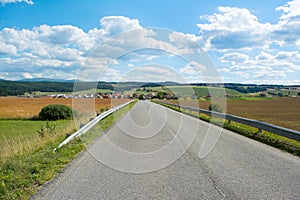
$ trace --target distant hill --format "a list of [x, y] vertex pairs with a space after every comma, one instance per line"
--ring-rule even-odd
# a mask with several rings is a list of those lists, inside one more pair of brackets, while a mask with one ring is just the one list
[[226, 93], [233, 96], [237, 95], [240, 93], [247, 93], [264, 92], [269, 88], [278, 90], [282, 88], [299, 87], [299, 86], [270, 85], [243, 84], [235, 83], [228, 83], [222, 84], [214, 83], [212, 84], [200, 83], [182, 84], [174, 82], [119, 82], [105, 82], [101, 81], [97, 82], [87, 82], [72, 80], [55, 79], [41, 78], [36, 78], [32, 79], [25, 79], [14, 81], [0, 79], [0, 96], [18, 96], [38, 91], [43, 92], [58, 92], [56, 93], [73, 92], [74, 90], [73, 86], [76, 81], [76, 91], [82, 91], [86, 90], [95, 89], [95, 85], [97, 85], [97, 89], [111, 90], [117, 92], [121, 92], [131, 90], [135, 88], [154, 87], [174, 87], [173, 90], [178, 90], [177, 92], [182, 92], [182, 87], [184, 90], [184, 86], [192, 85], [195, 90], [196, 94], [200, 96], [207, 95], [208, 91], [204, 87], [226, 87]]
[[[43, 92], [55, 92], [60, 93], [69, 92], [73, 92], [74, 88], [74, 81], [72, 82], [62, 82], [42, 81], [43, 80], [37, 81], [28, 82], [22, 81], [16, 81], [0, 80], [0, 96], [18, 96], [23, 95], [26, 93], [30, 93], [38, 91]], [[97, 89], [108, 89], [112, 90], [113, 88], [112, 84], [103, 82], [99, 83], [84, 82], [80, 82], [76, 84], [76, 89], [77, 91], [93, 89], [95, 85], [97, 85]]]
[[18, 80], [18, 82], [70, 82], [72, 83], [76, 81], [77, 80], [71, 80], [57, 79], [41, 78], [28, 78], [24, 79]]

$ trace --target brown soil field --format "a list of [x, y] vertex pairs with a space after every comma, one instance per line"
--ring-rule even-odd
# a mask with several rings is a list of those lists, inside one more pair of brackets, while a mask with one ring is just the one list
[[117, 105], [128, 101], [128, 99], [74, 99], [52, 98], [29, 98], [7, 97], [0, 97], [0, 119], [9, 119], [30, 118], [38, 115], [42, 108], [47, 105], [54, 104], [63, 104], [72, 107], [76, 110], [80, 112], [86, 112], [95, 111], [99, 113], [101, 108], [110, 108]]
[[[273, 100], [239, 100], [227, 99], [227, 109], [226, 113], [242, 117], [259, 120], [276, 125], [287, 128], [295, 130], [300, 131], [300, 98], [277, 98]], [[203, 109], [207, 109], [211, 101], [204, 101], [200, 100], [199, 102], [190, 100], [181, 101], [181, 104], [196, 107], [198, 106]], [[178, 103], [178, 101], [170, 101], [174, 103]]]

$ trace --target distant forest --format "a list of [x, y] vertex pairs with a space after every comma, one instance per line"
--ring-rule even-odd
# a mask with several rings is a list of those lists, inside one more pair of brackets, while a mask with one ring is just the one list
[[[26, 93], [32, 94], [31, 93], [36, 91], [45, 92], [56, 92], [58, 93], [73, 92], [73, 88], [74, 84], [73, 82], [32, 82], [14, 81], [0, 80], [0, 96], [19, 96], [23, 95]], [[92, 89], [97, 84], [95, 83], [83, 82], [81, 83], [76, 83], [76, 88], [78, 91]], [[113, 85], [110, 83], [100, 82], [97, 86], [98, 89], [113, 89]]]
[[[37, 91], [44, 92], [48, 92], [65, 93], [74, 91], [74, 82], [52, 81], [15, 81], [1, 80], [0, 78], [0, 96], [20, 96], [26, 93], [32, 94], [32, 93]], [[130, 90], [134, 88], [147, 87], [168, 86], [172, 86], [187, 85], [174, 82], [142, 83], [144, 82], [124, 82], [120, 83], [112, 82], [76, 82], [76, 91], [80, 91], [85, 90], [94, 89], [96, 84], [98, 89], [105, 89], [112, 90], [117, 92], [121, 92], [125, 90]], [[195, 83], [191, 86], [202, 86], [223, 87], [235, 90], [242, 93], [252, 93], [265, 91], [269, 88], [276, 89], [280, 89], [286, 87], [283, 85], [265, 85], [247, 84], [231, 83], [217, 84]], [[300, 87], [300, 86], [287, 86], [290, 87]]]

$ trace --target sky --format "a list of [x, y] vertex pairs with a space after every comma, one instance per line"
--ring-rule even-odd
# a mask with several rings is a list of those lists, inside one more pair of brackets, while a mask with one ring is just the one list
[[172, 1], [162, 0], [141, 1], [135, 0], [86, 0], [0, 0], [0, 79], [15, 80], [31, 78], [76, 79], [89, 81], [93, 80], [104, 81], [166, 81], [189, 82], [224, 82], [270, 84], [300, 84], [300, 0], [266, 0], [262, 1], [216, 0], [209, 1], [199, 0], [176, 0]]

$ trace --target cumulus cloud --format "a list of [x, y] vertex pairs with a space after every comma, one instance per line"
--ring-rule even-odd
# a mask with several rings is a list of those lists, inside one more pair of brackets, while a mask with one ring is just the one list
[[146, 81], [152, 82], [156, 82], [171, 81], [185, 83], [187, 82], [187, 80], [175, 71], [173, 68], [165, 66], [153, 64], [154, 65], [147, 65], [141, 66], [137, 68], [134, 68], [130, 71], [124, 76], [122, 78], [120, 81], [135, 81], [148, 82]]
[[1, 2], [3, 6], [4, 5], [10, 3], [19, 3], [24, 2], [30, 5], [33, 5], [34, 4], [32, 0], [0, 0], [0, 4]]
[[283, 13], [276, 24], [267, 23], [260, 23], [258, 17], [245, 8], [227, 7], [219, 7], [218, 12], [211, 15], [200, 16], [201, 19], [206, 21], [198, 24], [200, 36], [201, 36], [203, 41], [206, 41], [206, 48], [218, 50], [227, 49], [237, 49], [261, 47], [268, 47], [272, 44], [287, 45], [295, 45], [300, 46], [300, 37], [299, 39], [300, 31], [300, 0], [293, 0], [282, 6], [275, 9]]
[[265, 33], [271, 31], [273, 27], [270, 23], [260, 23], [257, 17], [251, 13], [248, 9], [243, 8], [229, 7], [219, 7], [218, 9], [219, 13], [215, 13], [211, 15], [200, 16], [200, 19], [205, 19], [208, 23], [200, 23], [196, 25], [200, 28], [199, 32], [203, 39], [207, 41], [206, 48], [221, 49], [236, 49], [253, 47], [266, 45], [268, 41], [264, 34]]
[[122, 32], [127, 31], [138, 29], [142, 29], [142, 27], [139, 23], [139, 20], [135, 19], [131, 19], [123, 16], [108, 16], [100, 19], [100, 24], [102, 28], [101, 31], [102, 34], [107, 36], [111, 36]]
[[0, 42], [0, 55], [16, 55], [17, 51], [17, 48], [14, 46], [10, 44], [7, 44], [1, 41]]
[[277, 8], [276, 9], [277, 11], [281, 11], [283, 12], [277, 25], [276, 28], [273, 33], [273, 36], [277, 38], [277, 43], [281, 45], [281, 46], [286, 45], [295, 45], [300, 46], [300, 36], [299, 38], [300, 32], [300, 0], [293, 0], [284, 5]]
[[[31, 69], [38, 71], [43, 72], [45, 77], [50, 75], [45, 73], [49, 67], [61, 71], [66, 71], [65, 69], [75, 68], [79, 69], [80, 66], [85, 66], [87, 57], [90, 56], [89, 52], [96, 46], [110, 37], [115, 34], [125, 31], [143, 28], [139, 24], [139, 20], [118, 16], [111, 16], [100, 19], [101, 29], [94, 28], [86, 32], [76, 26], [68, 25], [58, 25], [54, 26], [44, 25], [38, 26], [31, 29], [25, 29], [5, 28], [0, 31], [0, 56], [8, 56], [0, 60], [0, 67], [5, 71], [17, 71], [21, 69], [21, 67], [23, 72], [27, 67], [29, 73], [34, 73]], [[120, 43], [106, 48], [106, 56], [111, 50], [111, 56], [104, 57], [104, 66], [112, 62], [115, 54], [113, 53], [118, 53], [117, 49], [135, 45], [139, 42], [142, 42], [154, 45], [157, 44], [156, 40], [149, 38], [148, 40], [143, 38], [149, 35], [153, 34], [150, 30], [142, 29], [140, 35], [136, 35], [132, 37], [124, 45], [124, 40], [116, 41]], [[59, 75], [64, 73], [55, 73]], [[23, 76], [20, 73], [18, 77]], [[118, 74], [114, 72], [113, 74]]]
[[285, 13], [281, 15], [280, 20], [285, 21], [293, 18], [298, 17], [300, 16], [300, 1], [298, 0], [293, 0], [282, 6], [277, 7], [276, 10], [278, 11], [282, 11]]
[[221, 56], [217, 59], [221, 65], [219, 71], [227, 80], [243, 80], [266, 79], [264, 80], [288, 79], [288, 73], [299, 73], [300, 67], [299, 51], [300, 43], [300, 0], [293, 0], [275, 9], [282, 14], [275, 23], [264, 23], [260, 22], [258, 17], [253, 14], [250, 10], [244, 8], [228, 7], [219, 7], [217, 12], [211, 15], [200, 16], [202, 22], [198, 24], [200, 37], [199, 37], [209, 52], [217, 52]]
[[[122, 16], [108, 16], [100, 19], [100, 28], [95, 28], [85, 31], [78, 27], [70, 25], [59, 25], [53, 26], [45, 25], [37, 26], [31, 29], [3, 28], [0, 32], [0, 76], [14, 79], [18, 76], [22, 78], [29, 75], [33, 77], [42, 76], [54, 78], [72, 78], [81, 66], [86, 68], [83, 75], [84, 79], [98, 78], [98, 72], [106, 71], [105, 80], [117, 80], [121, 73], [117, 68], [120, 63], [126, 62], [124, 66], [129, 70], [138, 68], [140, 61], [158, 60], [163, 57], [169, 61], [176, 54], [193, 62], [178, 66], [178, 71], [191, 80], [195, 80], [196, 67], [202, 72], [207, 71], [205, 66], [197, 64], [202, 61], [195, 56], [201, 54], [205, 58], [205, 53], [199, 49], [199, 45], [203, 45], [210, 55], [213, 55], [220, 66], [219, 71], [228, 80], [236, 77], [242, 81], [264, 79], [270, 80], [288, 78], [287, 73], [299, 73], [300, 67], [300, 57], [299, 53], [300, 41], [300, 4], [300, 0], [293, 0], [275, 9], [282, 14], [277, 22], [273, 24], [260, 22], [259, 18], [248, 9], [232, 7], [219, 7], [217, 12], [210, 15], [201, 16], [201, 23], [197, 23], [199, 34], [193, 34], [178, 32], [167, 33], [162, 30], [144, 28], [137, 19], [132, 19]], [[163, 75], [173, 76], [167, 71], [159, 71], [157, 67], [152, 67], [137, 72], [149, 78], [159, 78], [166, 80]], [[114, 64], [116, 69], [105, 70], [108, 64]], [[213, 75], [206, 72], [206, 76]], [[94, 48], [100, 45], [99, 49]], [[14, 2], [7, 0], [4, 2]], [[33, 2], [28, 0], [26, 2]]]
[[192, 61], [188, 63], [183, 68], [179, 68], [179, 72], [183, 73], [183, 74], [199, 76], [199, 73], [206, 71], [208, 69], [205, 66], [195, 61]]
[[232, 52], [234, 53], [228, 53], [224, 55], [220, 58], [221, 62], [225, 62], [238, 63], [243, 63], [248, 61], [249, 57], [248, 55], [236, 52]]

